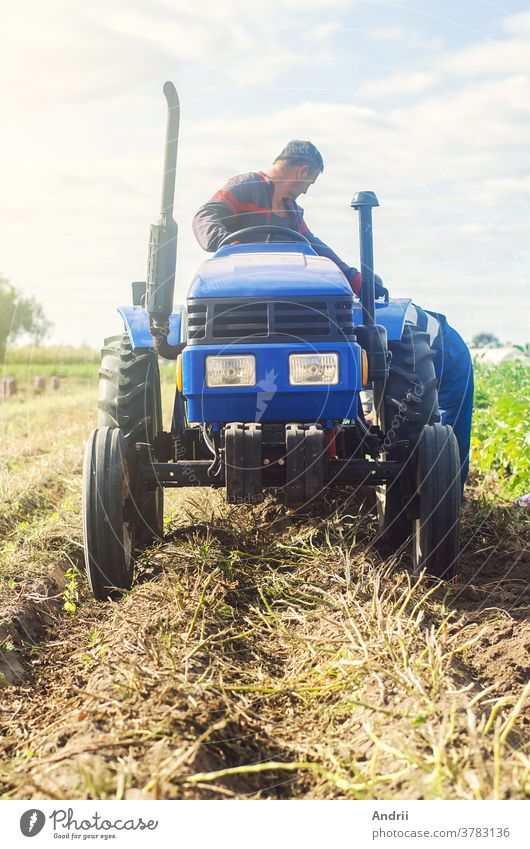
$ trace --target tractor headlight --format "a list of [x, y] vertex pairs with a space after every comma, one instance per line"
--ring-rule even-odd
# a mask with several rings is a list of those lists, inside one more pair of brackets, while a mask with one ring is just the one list
[[256, 382], [256, 373], [255, 356], [251, 355], [237, 356], [226, 356], [212, 355], [206, 357], [206, 385], [209, 387], [232, 386], [253, 386]]
[[339, 383], [339, 376], [338, 353], [330, 353], [328, 354], [291, 354], [289, 357], [289, 373], [290, 383], [294, 385], [308, 385], [321, 384], [334, 385]]

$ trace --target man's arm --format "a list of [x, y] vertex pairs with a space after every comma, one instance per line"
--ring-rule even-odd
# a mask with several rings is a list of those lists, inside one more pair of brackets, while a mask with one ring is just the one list
[[196, 238], [203, 249], [210, 252], [216, 251], [220, 243], [227, 235], [245, 226], [244, 220], [245, 208], [253, 199], [253, 193], [256, 182], [259, 178], [258, 175], [248, 174], [230, 179], [223, 188], [216, 192], [210, 200], [201, 206], [193, 220], [193, 228]]
[[[334, 251], [311, 232], [305, 223], [303, 217], [301, 217], [300, 224], [300, 231], [310, 242], [312, 246], [319, 255], [324, 256], [330, 259], [336, 264], [346, 277], [355, 295], [360, 297], [361, 289], [361, 276], [359, 271], [354, 267], [350, 267], [335, 254]], [[388, 298], [388, 293], [386, 288], [384, 288], [382, 278], [378, 275], [374, 273], [374, 279], [375, 299], [383, 297]]]
[[222, 240], [230, 231], [226, 224], [230, 225], [235, 215], [234, 207], [228, 199], [223, 199], [222, 190], [215, 194], [211, 200], [201, 206], [193, 220], [193, 231], [201, 247], [207, 251], [215, 251]]
[[349, 266], [327, 245], [310, 231], [302, 217], [300, 223], [300, 231], [308, 240], [316, 252], [321, 256], [329, 258], [336, 264], [346, 277], [354, 293], [360, 297], [361, 285], [361, 279], [360, 272], [354, 267]]

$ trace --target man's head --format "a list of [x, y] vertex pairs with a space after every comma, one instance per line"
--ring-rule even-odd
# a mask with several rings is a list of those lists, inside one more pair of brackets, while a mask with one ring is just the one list
[[322, 156], [315, 146], [310, 141], [291, 140], [276, 158], [268, 172], [269, 176], [278, 184], [285, 196], [295, 199], [301, 194], [305, 194], [309, 188], [315, 181], [324, 168]]

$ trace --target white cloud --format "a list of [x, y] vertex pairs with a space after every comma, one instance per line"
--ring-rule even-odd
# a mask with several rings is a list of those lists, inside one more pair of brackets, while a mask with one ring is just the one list
[[[89, 4], [73, 4], [67, 0], [30, 0], [23, 5], [12, 4], [3, 14], [3, 42], [0, 57], [0, 74], [8, 84], [4, 87], [2, 107], [4, 120], [17, 116], [22, 108], [38, 113], [65, 104], [93, 99], [100, 102], [154, 77], [159, 78], [169, 66], [173, 73], [194, 70], [222, 82], [225, 77], [241, 86], [267, 81], [271, 84], [298, 62], [315, 63], [319, 56], [314, 47], [330, 38], [337, 25], [322, 22], [321, 0], [292, 0], [287, 6], [280, 0], [271, 0], [264, 15], [263, 5], [245, 0], [226, 0], [222, 4], [209, 0], [198, 3], [190, 0], [147, 2], [143, 0], [94, 0]], [[338, 12], [348, 0], [336, 0], [334, 7]], [[293, 36], [293, 27], [301, 34]]]
[[499, 41], [468, 46], [441, 60], [439, 67], [440, 71], [461, 77], [481, 76], [491, 78], [522, 72], [528, 72], [530, 68], [529, 43], [530, 31], [524, 29], [512, 37]]
[[328, 40], [330, 36], [331, 36], [342, 30], [341, 29], [340, 23], [336, 21], [332, 21], [312, 26], [310, 30], [308, 30], [306, 38], [310, 42], [320, 42]]
[[365, 83], [358, 87], [358, 94], [364, 97], [382, 97], [390, 99], [396, 96], [418, 94], [431, 88], [437, 84], [440, 78], [438, 73], [430, 71], [415, 71], [413, 72], [401, 72], [391, 75], [387, 78]]
[[502, 24], [502, 29], [506, 32], [518, 36], [524, 34], [522, 33], [530, 34], [530, 11], [524, 11], [516, 14], [510, 15], [503, 19]]
[[444, 41], [440, 36], [434, 36], [431, 31], [429, 33], [424, 29], [422, 30], [409, 23], [406, 25], [402, 24], [386, 25], [379, 20], [377, 27], [371, 33], [374, 40], [389, 41], [397, 41], [407, 45], [419, 47], [433, 51], [439, 51], [443, 49]]
[[[357, 91], [362, 96], [397, 98], [417, 94], [436, 88], [441, 89], [446, 88], [450, 90], [467, 78], [481, 78], [485, 83], [530, 72], [530, 12], [524, 12], [506, 19], [502, 28], [509, 36], [495, 40], [486, 39], [481, 43], [473, 42], [457, 50], [447, 51], [437, 50], [433, 44], [428, 69], [410, 69], [391, 72], [385, 77], [363, 83]], [[400, 37], [406, 39], [406, 31], [403, 31]]]
[[[4, 240], [1, 264], [6, 275], [44, 301], [62, 339], [101, 339], [110, 324], [116, 303], [129, 300], [128, 282], [145, 274], [148, 224], [157, 217], [164, 115], [161, 81], [168, 76], [180, 79], [182, 114], [176, 204], [180, 228], [177, 299], [183, 299], [194, 271], [203, 256], [191, 233], [191, 220], [198, 206], [232, 174], [266, 166], [289, 138], [310, 138], [323, 150], [326, 171], [302, 203], [310, 227], [355, 265], [357, 256], [355, 216], [349, 205], [354, 190], [365, 188], [377, 191], [382, 207], [374, 214], [377, 265], [395, 295], [410, 295], [425, 306], [447, 311], [456, 322], [464, 318], [471, 330], [494, 329], [511, 314], [519, 330], [497, 334], [528, 339], [528, 291], [524, 289], [530, 258], [526, 231], [530, 222], [530, 184], [526, 147], [530, 118], [530, 76], [523, 68], [519, 45], [529, 38], [530, 18], [506, 25], [500, 38], [441, 57], [438, 53], [370, 85], [364, 83], [369, 73], [340, 39], [353, 22], [340, 4], [326, 21], [320, 2], [273, 3], [263, 23], [263, 7], [234, 0], [222, 5], [164, 2], [92, 3], [73, 12], [70, 4], [51, 0], [45, 7], [34, 3], [34, 27], [27, 30], [27, 9], [11, 12], [11, 34], [0, 60], [9, 68], [13, 82], [5, 108], [0, 166], [3, 200], [0, 227]], [[246, 96], [247, 88], [262, 85], [282, 95], [282, 104]], [[303, 72], [315, 94], [287, 92], [292, 73]], [[386, 102], [358, 98], [359, 92], [384, 97]], [[382, 35], [379, 20], [372, 33]]]

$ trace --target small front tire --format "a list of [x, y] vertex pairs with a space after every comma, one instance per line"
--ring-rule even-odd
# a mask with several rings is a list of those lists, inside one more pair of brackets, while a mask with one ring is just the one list
[[90, 587], [96, 599], [103, 600], [116, 597], [131, 587], [133, 575], [135, 531], [134, 512], [131, 502], [129, 450], [124, 436], [120, 428], [102, 427], [92, 431], [86, 446], [83, 469], [83, 527], [85, 566]]
[[[150, 446], [162, 429], [162, 415], [160, 378], [157, 353], [151, 349], [133, 349], [127, 334], [107, 338], [102, 353], [99, 387], [98, 426], [120, 427], [123, 432], [131, 453], [131, 480], [135, 474], [135, 465], [139, 455], [135, 451], [137, 442]], [[164, 494], [161, 485], [152, 490], [142, 487], [136, 493], [137, 500], [136, 541], [140, 544], [146, 544], [163, 537]], [[156, 460], [149, 447], [145, 453], [151, 462]]]

